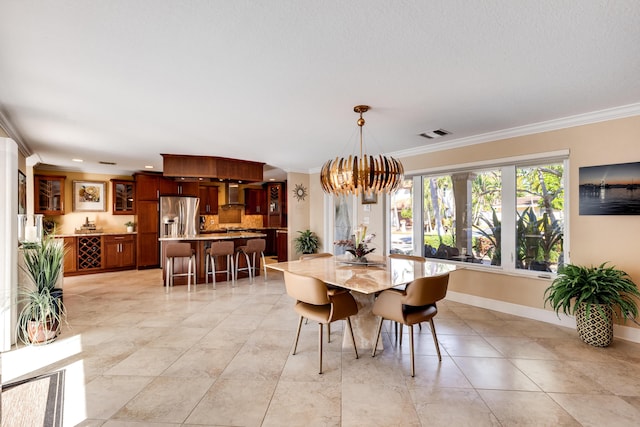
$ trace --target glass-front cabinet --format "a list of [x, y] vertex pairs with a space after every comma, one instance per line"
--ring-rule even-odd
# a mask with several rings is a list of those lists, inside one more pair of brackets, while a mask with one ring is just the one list
[[34, 175], [35, 199], [34, 213], [48, 215], [64, 215], [64, 200], [65, 176]]
[[135, 181], [117, 180], [112, 180], [112, 193], [113, 197], [112, 212], [115, 215], [132, 215], [136, 213], [135, 208]]

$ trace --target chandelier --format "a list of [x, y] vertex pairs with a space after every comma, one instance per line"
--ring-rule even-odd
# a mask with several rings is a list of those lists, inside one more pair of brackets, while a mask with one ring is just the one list
[[352, 194], [357, 195], [361, 193], [368, 194], [385, 192], [389, 193], [399, 188], [403, 180], [404, 170], [399, 160], [381, 155], [376, 157], [363, 154], [363, 141], [362, 128], [365, 123], [362, 115], [371, 107], [364, 105], [354, 106], [354, 111], [360, 115], [357, 123], [359, 127], [360, 139], [360, 157], [349, 155], [348, 159], [337, 157], [333, 160], [328, 160], [322, 167], [320, 176], [322, 187], [325, 193], [344, 194]]

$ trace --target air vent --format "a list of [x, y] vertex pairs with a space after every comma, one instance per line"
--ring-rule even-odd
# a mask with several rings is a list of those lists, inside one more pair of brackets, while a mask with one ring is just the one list
[[442, 137], [450, 134], [452, 133], [443, 129], [437, 129], [432, 131], [421, 133], [420, 136], [421, 136], [428, 139], [434, 139]]
[[101, 164], [106, 165], [116, 165], [116, 163], [115, 162], [100, 161], [97, 163]]

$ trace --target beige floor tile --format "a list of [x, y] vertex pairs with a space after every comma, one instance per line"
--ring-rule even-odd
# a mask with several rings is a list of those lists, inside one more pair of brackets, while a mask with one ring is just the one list
[[616, 395], [625, 396], [640, 396], [640, 367], [633, 363], [618, 361], [611, 363], [569, 361], [568, 363], [573, 369], [582, 373], [611, 393]]
[[266, 380], [273, 381], [278, 379], [281, 374], [288, 356], [288, 350], [255, 351], [254, 349], [244, 346], [237, 354], [221, 374], [221, 378], [229, 379]]
[[415, 367], [416, 373], [414, 378], [410, 377], [410, 360], [408, 356], [403, 359], [403, 373], [405, 376], [405, 380], [409, 388], [430, 386], [431, 387], [456, 388], [472, 388], [471, 384], [463, 372], [451, 358], [445, 356], [440, 362], [436, 356], [416, 356], [415, 361]]
[[477, 357], [503, 357], [503, 355], [486, 341], [483, 336], [469, 336], [445, 335], [438, 338], [440, 344], [450, 356]]
[[558, 356], [539, 344], [533, 338], [521, 337], [493, 336], [484, 336], [485, 340], [506, 357], [509, 358], [534, 359], [555, 360]]
[[185, 352], [166, 369], [162, 372], [162, 376], [204, 378], [217, 378], [224, 370], [235, 356], [237, 352], [234, 350], [219, 350], [200, 347], [193, 347]]
[[539, 391], [541, 389], [507, 359], [470, 357], [455, 357], [454, 361], [471, 383], [474, 388], [481, 389], [513, 390], [530, 391]]
[[578, 421], [582, 426], [586, 427], [615, 426], [637, 426], [640, 419], [640, 411], [635, 407], [619, 397], [610, 395], [561, 394], [557, 393], [549, 393], [550, 398], [554, 400]]
[[213, 379], [203, 379], [191, 378], [188, 382], [182, 378], [158, 377], [147, 386], [121, 409], [113, 418], [121, 420], [152, 422], [164, 422], [183, 423], [213, 383]]
[[173, 348], [167, 349], [147, 347], [143, 347], [136, 351], [116, 365], [104, 372], [105, 375], [131, 375], [154, 376], [159, 375], [175, 362], [184, 352], [184, 350]]
[[86, 385], [86, 413], [88, 418], [106, 420], [110, 418], [155, 378], [151, 376], [99, 376]]
[[576, 420], [559, 405], [546, 394], [541, 392], [508, 391], [494, 390], [478, 390], [478, 392], [498, 419], [502, 425], [509, 426], [513, 425], [538, 427], [541, 426], [581, 426]]
[[583, 373], [578, 370], [573, 368], [569, 362], [563, 361], [512, 359], [511, 362], [523, 372], [545, 392], [572, 393], [593, 394], [591, 393], [604, 394], [610, 394], [606, 389]]
[[438, 388], [424, 387], [416, 387], [410, 389], [412, 399], [415, 404], [419, 418], [423, 426], [462, 427], [499, 427], [500, 423], [476, 391], [472, 389]]
[[197, 346], [207, 348], [223, 350], [234, 350], [237, 352], [245, 344], [249, 337], [254, 331], [250, 330], [239, 330], [215, 328], [203, 337], [197, 344]]
[[342, 383], [342, 426], [347, 427], [361, 426], [366, 427], [381, 426], [414, 426], [419, 427], [421, 424], [407, 388], [399, 386], [367, 383], [368, 384]]
[[241, 381], [220, 379], [209, 390], [198, 404], [184, 424], [187, 425], [244, 426], [248, 427], [261, 425], [277, 384], [277, 381]]
[[279, 381], [268, 409], [262, 427], [277, 426], [341, 426], [341, 384], [329, 383]]

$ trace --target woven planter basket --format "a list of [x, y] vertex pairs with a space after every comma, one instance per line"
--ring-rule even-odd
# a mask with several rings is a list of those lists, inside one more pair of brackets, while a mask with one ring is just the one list
[[[577, 307], [576, 314], [576, 324], [578, 333], [581, 339], [587, 344], [598, 347], [606, 347], [611, 344], [613, 337], [613, 313], [611, 307], [608, 305], [592, 304], [589, 318], [586, 317], [586, 305], [583, 303]], [[604, 318], [599, 309], [600, 307], [604, 312]]]

